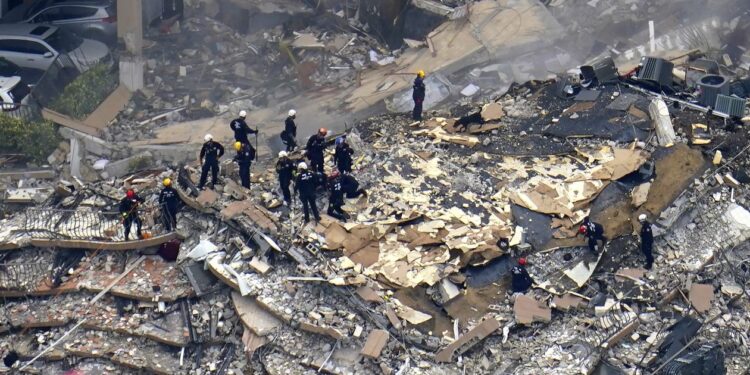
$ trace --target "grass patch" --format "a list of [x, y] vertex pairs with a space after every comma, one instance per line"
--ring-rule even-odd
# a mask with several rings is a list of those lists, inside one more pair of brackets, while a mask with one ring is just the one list
[[0, 150], [15, 153], [22, 153], [38, 164], [43, 164], [47, 162], [47, 158], [57, 147], [61, 139], [54, 124], [49, 121], [43, 120], [32, 122], [25, 121], [0, 114]]
[[70, 83], [65, 88], [61, 94], [49, 107], [55, 111], [70, 116], [79, 120], [83, 120], [95, 110], [117, 86], [117, 79], [107, 66], [103, 64], [98, 64], [83, 73]]

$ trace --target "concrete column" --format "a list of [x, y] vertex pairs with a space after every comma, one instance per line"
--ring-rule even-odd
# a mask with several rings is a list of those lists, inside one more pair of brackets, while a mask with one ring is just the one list
[[144, 21], [143, 0], [117, 1], [118, 23], [118, 38], [122, 39], [126, 49], [125, 53], [121, 56], [119, 65], [120, 71], [120, 84], [125, 85], [129, 90], [134, 92], [144, 87], [144, 70], [145, 62], [142, 56], [143, 46]]
[[118, 20], [117, 24], [118, 30], [118, 38], [123, 39], [128, 53], [135, 55], [141, 55], [143, 46], [143, 33], [144, 29], [143, 18], [143, 0], [130, 0], [126, 1], [117, 1], [117, 12]]

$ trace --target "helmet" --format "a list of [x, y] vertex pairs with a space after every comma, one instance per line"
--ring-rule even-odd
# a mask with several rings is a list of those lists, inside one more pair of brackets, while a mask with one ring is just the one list
[[306, 170], [308, 167], [306, 163], [304, 162], [302, 162], [298, 164], [298, 168], [304, 170]]
[[341, 137], [337, 137], [335, 143], [337, 145], [339, 145], [345, 142], [345, 136], [339, 136]]
[[518, 259], [518, 264], [522, 266], [526, 265], [527, 264], [526, 260], [527, 259], [522, 257]]
[[578, 233], [581, 234], [586, 234], [587, 232], [587, 230], [586, 225], [581, 225], [579, 228]]
[[170, 178], [164, 178], [163, 181], [163, 185], [166, 187], [171, 186], [172, 183]]
[[288, 116], [296, 116], [296, 110], [292, 109], [291, 108], [288, 112]]
[[647, 215], [645, 214], [641, 214], [640, 216], [639, 214], [638, 220], [641, 222], [645, 222], [647, 219]]
[[323, 135], [325, 136], [328, 132], [329, 131], [325, 128], [320, 128], [319, 130], [319, 134]]
[[239, 113], [239, 117], [245, 118], [247, 116], [247, 112], [245, 110], [241, 110]]
[[242, 143], [238, 141], [234, 143], [234, 147], [236, 151], [240, 151], [242, 147]]
[[212, 140], [213, 138], [211, 134], [207, 134], [204, 136], [204, 140], [207, 142]]
[[132, 199], [135, 197], [135, 193], [133, 189], [128, 189], [126, 193], [127, 198]]
[[423, 78], [425, 77], [425, 73], [424, 70], [420, 70], [421, 71], [418, 71], [417, 75], [419, 76], [417, 77]]
[[339, 173], [338, 169], [334, 169], [331, 173], [330, 178], [335, 178], [340, 176], [340, 171]]
[[287, 157], [288, 155], [289, 154], [285, 151], [280, 151], [278, 155], [279, 158]]

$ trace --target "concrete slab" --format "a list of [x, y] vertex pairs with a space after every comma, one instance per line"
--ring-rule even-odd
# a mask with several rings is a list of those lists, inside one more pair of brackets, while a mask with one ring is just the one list
[[258, 336], [266, 336], [272, 333], [283, 325], [283, 322], [267, 311], [259, 304], [258, 304], [254, 298], [243, 296], [236, 292], [232, 292], [232, 300], [237, 313], [244, 326]]

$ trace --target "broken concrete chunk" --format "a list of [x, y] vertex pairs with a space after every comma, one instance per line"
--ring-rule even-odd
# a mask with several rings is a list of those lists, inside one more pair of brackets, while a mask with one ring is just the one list
[[649, 182], [637, 186], [634, 188], [631, 194], [633, 206], [638, 207], [642, 205], [647, 201], [650, 188], [651, 188], [651, 183]]
[[578, 296], [568, 293], [563, 296], [555, 296], [551, 302], [551, 307], [556, 308], [563, 311], [568, 311], [576, 308], [583, 303], [584, 299]]
[[217, 246], [211, 242], [207, 240], [201, 240], [198, 245], [197, 245], [187, 254], [187, 258], [188, 257], [195, 260], [203, 260], [207, 255], [212, 253], [218, 250]]
[[691, 287], [689, 294], [689, 298], [691, 303], [696, 310], [701, 313], [705, 313], [711, 308], [711, 304], [714, 298], [713, 285], [709, 284], [700, 284], [694, 283]]
[[498, 103], [488, 103], [483, 106], [481, 112], [482, 119], [487, 122], [492, 121], [499, 120], [505, 115], [501, 105]]
[[259, 336], [267, 336], [283, 325], [282, 321], [277, 318], [267, 311], [251, 297], [244, 297], [236, 292], [232, 292], [232, 301], [243, 326]]
[[659, 145], [666, 147], [671, 147], [674, 143], [676, 137], [671, 119], [670, 117], [668, 107], [662, 98], [655, 98], [649, 105], [649, 113], [653, 121]]
[[494, 318], [490, 317], [487, 318], [481, 323], [436, 354], [435, 359], [439, 362], [451, 362], [475, 345], [480, 342], [499, 328], [501, 324]]
[[520, 324], [530, 324], [534, 322], [549, 322], [551, 319], [551, 310], [534, 299], [525, 295], [519, 295], [516, 299], [514, 305], [514, 311], [516, 322]]
[[441, 281], [440, 286], [440, 290], [442, 298], [444, 303], [449, 301], [458, 296], [460, 292], [459, 288], [449, 280], [446, 278]]
[[200, 193], [196, 200], [202, 207], [210, 207], [219, 199], [219, 195], [214, 190], [206, 189]]
[[266, 275], [271, 269], [272, 267], [267, 263], [263, 261], [256, 256], [257, 257], [253, 257], [249, 264], [250, 268], [251, 268], [258, 273], [262, 275]]

